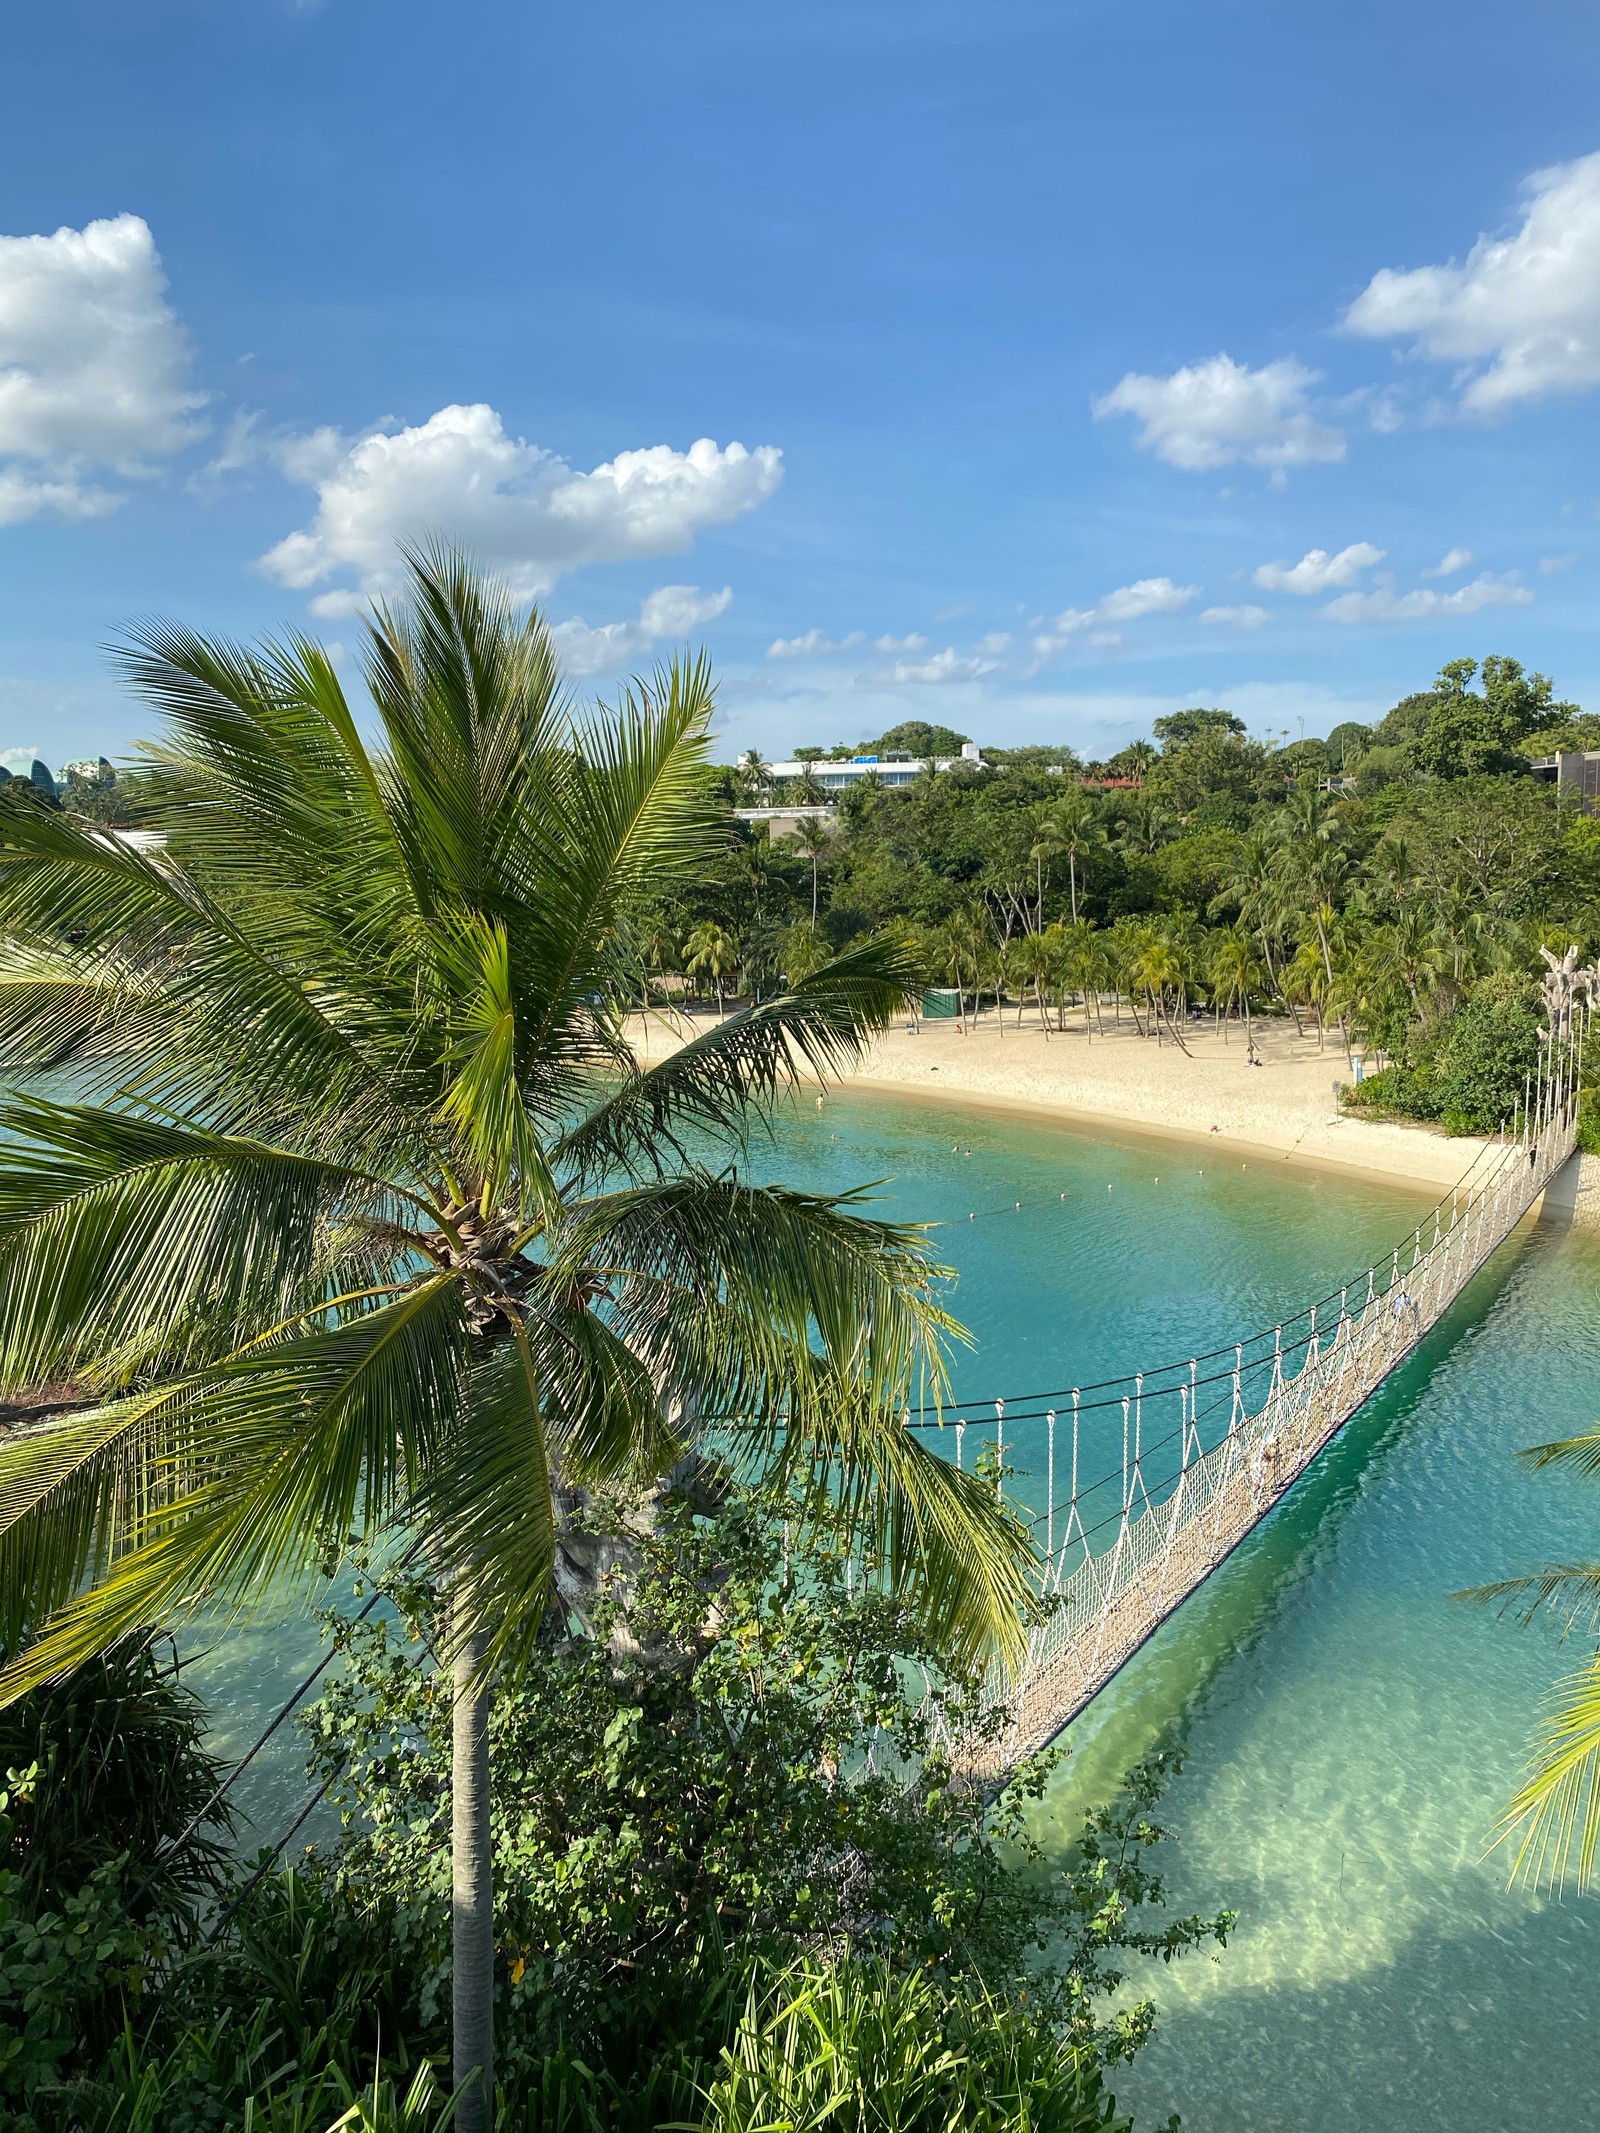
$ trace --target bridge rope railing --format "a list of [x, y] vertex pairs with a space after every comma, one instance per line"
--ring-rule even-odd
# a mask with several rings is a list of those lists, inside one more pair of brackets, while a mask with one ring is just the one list
[[[1574, 1150], [1583, 1040], [1600, 986], [1599, 972], [1584, 1007], [1577, 1007], [1571, 986], [1552, 1003], [1537, 1073], [1529, 1075], [1522, 1103], [1412, 1234], [1325, 1298], [1231, 1346], [1109, 1381], [1009, 1399], [959, 1403], [942, 1418], [910, 1413], [910, 1426], [954, 1429], [956, 1463], [966, 1465], [968, 1429], [993, 1449], [997, 1488], [1005, 1488], [1007, 1428], [1045, 1422], [1045, 1498], [1026, 1518], [1040, 1541], [1039, 1591], [1045, 1608], [1018, 1674], [991, 1680], [989, 1697], [1008, 1716], [1003, 1738], [980, 1758], [994, 1772], [1053, 1739], [1264, 1517], [1439, 1318], [1520, 1222]], [[1103, 1452], [1105, 1423], [1121, 1438], [1121, 1460], [1084, 1480], [1090, 1428]]]

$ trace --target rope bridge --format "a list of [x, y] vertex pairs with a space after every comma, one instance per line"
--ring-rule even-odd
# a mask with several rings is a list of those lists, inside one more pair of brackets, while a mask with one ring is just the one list
[[[1575, 1148], [1581, 1040], [1600, 995], [1600, 970], [1577, 972], [1575, 950], [1547, 977], [1540, 1063], [1514, 1115], [1411, 1237], [1339, 1290], [1264, 1332], [1219, 1351], [1095, 1386], [963, 1405], [939, 1418], [911, 1417], [913, 1427], [953, 1426], [957, 1463], [966, 1464], [969, 1429], [995, 1445], [998, 1488], [1004, 1489], [1006, 1429], [1044, 1420], [1047, 1449], [1047, 1504], [1030, 1520], [1040, 1539], [1042, 1614], [1018, 1674], [991, 1682], [991, 1704], [1005, 1711], [1004, 1731], [974, 1774], [992, 1778], [1052, 1741], [1254, 1529], [1443, 1314], [1524, 1217]], [[1085, 1482], [1081, 1469], [1085, 1434], [1102, 1440], [1106, 1426], [1121, 1433], [1121, 1466]]]

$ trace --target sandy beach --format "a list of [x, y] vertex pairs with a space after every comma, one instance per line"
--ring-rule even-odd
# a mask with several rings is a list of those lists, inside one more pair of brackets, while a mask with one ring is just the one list
[[[1248, 1065], [1243, 1031], [1194, 1022], [1184, 1032], [1185, 1047], [1141, 1037], [1129, 1019], [1086, 1037], [1078, 1015], [1069, 1031], [1042, 1030], [1036, 1009], [1025, 1010], [1020, 1027], [1011, 1006], [1001, 1025], [992, 1009], [961, 1028], [953, 1021], [923, 1022], [914, 1034], [903, 1021], [876, 1043], [852, 1084], [945, 1102], [1044, 1111], [1086, 1122], [1106, 1122], [1201, 1142], [1220, 1141], [1294, 1163], [1379, 1175], [1394, 1182], [1448, 1189], [1467, 1171], [1483, 1143], [1430, 1128], [1341, 1115], [1334, 1085], [1354, 1080], [1350, 1058], [1334, 1037], [1325, 1048], [1286, 1020], [1255, 1021], [1256, 1066]], [[1585, 1158], [1567, 1193], [1558, 1194], [1565, 1219], [1600, 1224], [1600, 1159]], [[686, 1020], [675, 1015], [636, 1029], [641, 1055], [659, 1058], [682, 1042]]]

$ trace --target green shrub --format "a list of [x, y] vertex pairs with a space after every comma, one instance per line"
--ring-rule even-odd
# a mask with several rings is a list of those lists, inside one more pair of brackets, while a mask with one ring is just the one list
[[232, 1817], [226, 1804], [213, 1804], [224, 1767], [203, 1747], [207, 1718], [201, 1702], [160, 1659], [156, 1640], [144, 1633], [0, 1710], [0, 1770], [34, 1768], [37, 1777], [12, 1800], [10, 1833], [0, 1851], [0, 1859], [14, 1871], [23, 1903], [53, 1903], [117, 1861], [117, 1882], [143, 1916], [159, 1914], [176, 1932], [194, 1901], [216, 1893], [225, 1876]]
[[835, 2128], [838, 2133], [1096, 2133], [1125, 2133], [1131, 2122], [1116, 2113], [1094, 2053], [1069, 2038], [1047, 2011], [974, 1988], [950, 1994], [925, 1973], [898, 1973], [880, 1962], [808, 1960], [753, 1988], [703, 2101], [703, 2133], [771, 2133], [771, 2129]]
[[1440, 1114], [1451, 1131], [1484, 1133], [1493, 1131], [1522, 1103], [1526, 1076], [1538, 1069], [1540, 1023], [1532, 981], [1507, 973], [1497, 973], [1477, 982], [1457, 1012], [1438, 1046], [1435, 1091]]
[[1384, 1116], [1416, 1120], [1431, 1120], [1439, 1115], [1439, 1103], [1432, 1075], [1426, 1070], [1395, 1064], [1367, 1076], [1361, 1083], [1346, 1088], [1342, 1100], [1344, 1108]]

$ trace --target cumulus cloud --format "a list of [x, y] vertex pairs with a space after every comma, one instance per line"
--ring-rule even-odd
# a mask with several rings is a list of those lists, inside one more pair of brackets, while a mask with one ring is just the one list
[[1209, 470], [1241, 461], [1279, 471], [1304, 464], [1342, 460], [1346, 451], [1343, 432], [1317, 419], [1307, 407], [1307, 392], [1320, 374], [1287, 357], [1253, 370], [1222, 353], [1164, 377], [1131, 372], [1092, 405], [1096, 419], [1128, 414], [1141, 424], [1138, 443], [1172, 465], [1189, 470]]
[[977, 643], [973, 650], [980, 656], [993, 656], [997, 657], [1010, 649], [1014, 641], [1011, 633], [1004, 631], [992, 631], [985, 634]]
[[1564, 571], [1571, 567], [1577, 560], [1576, 553], [1563, 554], [1541, 557], [1538, 563], [1538, 568], [1541, 574], [1552, 574]]
[[103, 516], [117, 509], [123, 499], [120, 494], [73, 480], [36, 480], [12, 467], [0, 467], [0, 525], [21, 523], [48, 511], [65, 520], [83, 520]]
[[1444, 579], [1458, 574], [1475, 560], [1473, 552], [1464, 548], [1451, 548], [1436, 565], [1422, 570], [1419, 574], [1426, 579]]
[[851, 650], [864, 643], [864, 633], [858, 630], [850, 632], [840, 639], [834, 641], [816, 627], [800, 636], [776, 639], [767, 649], [766, 657], [770, 659], [787, 659], [817, 657]]
[[1075, 635], [1090, 630], [1089, 642], [1097, 646], [1114, 646], [1122, 641], [1120, 632], [1102, 625], [1130, 622], [1155, 613], [1176, 612], [1191, 603], [1198, 593], [1198, 587], [1180, 585], [1168, 576], [1139, 580], [1106, 594], [1091, 608], [1068, 607], [1049, 619], [1035, 617], [1029, 626], [1040, 631], [1031, 639], [1036, 664], [1054, 657]]
[[166, 300], [166, 282], [151, 231], [141, 217], [125, 214], [45, 235], [0, 238], [0, 459], [13, 463], [0, 468], [0, 522], [11, 523], [48, 511], [70, 520], [103, 516], [123, 499], [86, 479], [86, 470], [99, 467], [130, 477], [148, 473], [152, 462], [180, 450], [197, 435], [204, 396], [192, 390], [186, 336]]
[[1534, 595], [1508, 575], [1499, 578], [1483, 572], [1477, 579], [1448, 593], [1422, 587], [1402, 594], [1389, 587], [1347, 593], [1327, 604], [1321, 612], [1329, 618], [1345, 623], [1421, 620], [1470, 614], [1486, 608], [1528, 604]]
[[962, 657], [953, 646], [946, 648], [922, 662], [898, 662], [883, 679], [895, 684], [942, 684], [973, 681], [995, 671], [995, 662], [975, 656]]
[[397, 573], [396, 543], [437, 533], [479, 551], [523, 597], [541, 597], [575, 566], [681, 552], [706, 528], [731, 521], [771, 497], [782, 478], [780, 451], [700, 440], [684, 453], [663, 444], [626, 452], [588, 472], [575, 471], [556, 455], [508, 434], [493, 407], [448, 405], [419, 425], [394, 432], [376, 429], [354, 440], [326, 429], [299, 440], [278, 455], [285, 473], [317, 491], [317, 511], [309, 527], [288, 536], [259, 560], [265, 573], [286, 586], [306, 590], [340, 574], [353, 574], [355, 585], [313, 601], [317, 613], [339, 612], [390, 587]]
[[1204, 609], [1198, 617], [1201, 624], [1254, 630], [1262, 626], [1269, 620], [1268, 611], [1258, 605], [1244, 604], [1233, 606], [1214, 606]]
[[1312, 548], [1293, 566], [1280, 562], [1271, 562], [1258, 567], [1253, 574], [1253, 582], [1262, 589], [1309, 596], [1334, 588], [1352, 584], [1359, 574], [1382, 560], [1386, 551], [1362, 540], [1331, 554], [1320, 548]]
[[1096, 618], [1111, 622], [1131, 621], [1153, 613], [1176, 612], [1197, 596], [1198, 587], [1177, 585], [1170, 577], [1162, 576], [1140, 580], [1105, 595], [1099, 602], [1095, 611]]
[[874, 649], [884, 653], [916, 652], [924, 649], [929, 641], [925, 636], [914, 632], [901, 637], [885, 634], [874, 639]]
[[1518, 402], [1600, 386], [1600, 153], [1536, 172], [1524, 184], [1527, 203], [1520, 227], [1507, 236], [1480, 235], [1464, 262], [1408, 269], [1382, 268], [1347, 310], [1343, 322], [1351, 332], [1374, 338], [1407, 340], [1417, 353], [1462, 365], [1459, 400], [1466, 411], [1494, 415]]
[[680, 638], [721, 615], [732, 601], [731, 587], [707, 594], [694, 586], [662, 586], [646, 596], [635, 619], [591, 627], [579, 616], [552, 626], [551, 633], [566, 671], [580, 678], [615, 671], [649, 653], [658, 639]]

